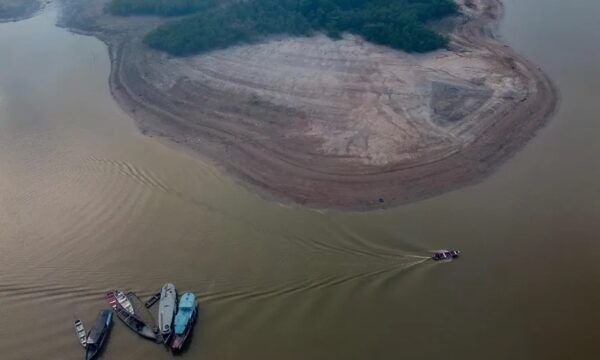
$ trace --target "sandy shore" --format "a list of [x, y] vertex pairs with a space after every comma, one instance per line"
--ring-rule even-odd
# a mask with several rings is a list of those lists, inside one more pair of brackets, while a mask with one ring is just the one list
[[6, 22], [19, 21], [31, 17], [44, 7], [45, 2], [41, 0], [0, 0], [0, 22]]
[[92, 34], [109, 44], [112, 62], [110, 81], [113, 96], [134, 118], [142, 132], [184, 147], [212, 161], [236, 178], [268, 195], [312, 207], [363, 210], [383, 208], [419, 200], [480, 181], [523, 146], [547, 120], [556, 108], [557, 93], [548, 77], [535, 65], [514, 52], [496, 38], [496, 28], [504, 11], [499, 0], [457, 0], [464, 15], [446, 23], [451, 39], [451, 49], [424, 55], [412, 55], [367, 43], [350, 35], [337, 42], [322, 36], [308, 38], [279, 38], [257, 45], [239, 46], [199, 56], [176, 58], [149, 49], [141, 43], [144, 33], [166, 20], [150, 17], [117, 18], [102, 13], [105, 1], [62, 0], [64, 6], [61, 24], [75, 31]]

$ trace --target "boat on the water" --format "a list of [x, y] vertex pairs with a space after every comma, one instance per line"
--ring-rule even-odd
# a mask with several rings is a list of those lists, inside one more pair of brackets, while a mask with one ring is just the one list
[[436, 261], [447, 260], [448, 260], [459, 257], [460, 251], [456, 250], [440, 250], [435, 252], [431, 258]]
[[112, 318], [112, 314], [111, 310], [102, 310], [94, 322], [86, 340], [86, 347], [85, 360], [91, 360], [96, 359], [101, 350], [105, 343], [111, 328]]
[[158, 292], [150, 297], [144, 304], [145, 307], [149, 309], [150, 308], [157, 302], [160, 300], [161, 296], [161, 292]]
[[116, 300], [114, 292], [110, 292], [106, 294], [106, 298], [120, 320], [132, 330], [142, 337], [152, 340], [156, 341], [157, 338], [155, 333], [150, 326], [149, 326], [141, 319], [127, 310]]
[[114, 309], [117, 304], [119, 305], [131, 314], [135, 314], [133, 307], [131, 303], [127, 297], [121, 290], [117, 290], [106, 293], [106, 297], [111, 307]]
[[194, 324], [197, 316], [197, 307], [195, 295], [192, 293], [184, 293], [179, 302], [179, 307], [175, 317], [174, 326], [173, 338], [171, 345], [172, 350], [177, 351], [181, 351], [192, 330]]
[[123, 308], [119, 306], [116, 307], [118, 308], [114, 309], [118, 317], [131, 329], [139, 335], [145, 338], [156, 341], [157, 338], [155, 332], [142, 320], [135, 315], [131, 314]]
[[166, 283], [161, 290], [158, 314], [158, 319], [159, 327], [164, 343], [168, 343], [173, 332], [173, 322], [177, 309], [176, 303], [177, 299], [176, 287], [171, 283]]
[[121, 291], [119, 290], [115, 290], [114, 293], [117, 300], [122, 307], [126, 310], [132, 314], [136, 313], [135, 312], [133, 307], [130, 301], [126, 295]]
[[80, 342], [81, 346], [85, 348], [87, 344], [87, 335], [82, 321], [78, 319], [74, 321], [74, 325], [76, 333]]

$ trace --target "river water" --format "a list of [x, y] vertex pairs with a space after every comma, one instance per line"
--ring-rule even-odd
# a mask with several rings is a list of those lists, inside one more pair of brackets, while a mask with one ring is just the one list
[[[600, 70], [600, 2], [593, 0], [507, 0], [502, 35], [512, 46], [542, 66], [556, 82], [562, 98], [559, 112], [527, 147], [483, 183], [394, 210], [365, 213], [322, 212], [282, 205], [263, 199], [233, 182], [216, 168], [139, 134], [133, 123], [110, 96], [107, 79], [110, 67], [106, 46], [94, 38], [76, 35], [54, 26], [57, 10], [51, 6], [33, 19], [0, 25], [0, 343], [0, 359], [75, 359], [83, 357], [71, 324], [77, 316], [90, 326], [98, 311], [106, 305], [102, 295], [113, 287], [133, 291], [144, 298], [158, 291], [163, 282], [173, 281], [180, 291], [194, 291], [200, 298], [200, 317], [185, 359], [439, 359], [595, 359], [600, 349], [600, 269], [598, 265], [600, 224]], [[172, 356], [162, 347], [137, 337], [117, 321], [102, 359], [167, 359]], [[445, 265], [423, 260], [429, 249], [460, 248], [465, 256]]]

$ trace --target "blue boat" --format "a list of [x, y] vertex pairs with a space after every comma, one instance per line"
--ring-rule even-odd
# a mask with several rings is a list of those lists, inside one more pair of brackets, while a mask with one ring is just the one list
[[178, 311], [175, 317], [173, 339], [170, 347], [175, 351], [178, 351], [182, 349], [194, 325], [197, 315], [197, 309], [196, 298], [193, 293], [184, 293], [181, 297], [179, 304]]
[[100, 351], [104, 345], [109, 332], [111, 327], [112, 319], [112, 312], [109, 310], [102, 310], [94, 322], [86, 340], [86, 349], [85, 360], [91, 360], [96, 359]]

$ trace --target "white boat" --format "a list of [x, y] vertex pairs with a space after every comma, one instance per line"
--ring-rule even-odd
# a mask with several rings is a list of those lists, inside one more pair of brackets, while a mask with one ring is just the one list
[[174, 285], [170, 283], [166, 283], [161, 289], [161, 293], [159, 305], [158, 316], [159, 327], [162, 336], [165, 343], [168, 343], [169, 339], [172, 334], [172, 330], [173, 322], [177, 309], [176, 303], [177, 297], [176, 289]]
[[134, 314], [134, 309], [130, 301], [127, 297], [123, 292], [119, 290], [115, 290], [114, 293], [115, 297], [120, 305], [131, 314]]
[[80, 344], [85, 348], [87, 344], [87, 335], [83, 324], [81, 320], [78, 319], [74, 321], [75, 330], [77, 335], [79, 339]]

